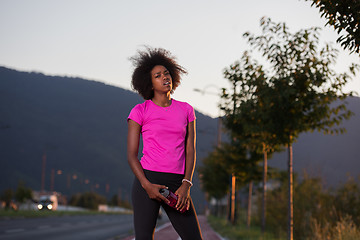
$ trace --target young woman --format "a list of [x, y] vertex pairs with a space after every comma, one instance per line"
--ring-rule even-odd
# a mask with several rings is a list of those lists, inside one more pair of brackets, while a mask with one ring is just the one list
[[[172, 99], [171, 94], [180, 85], [180, 75], [186, 73], [185, 69], [178, 64], [169, 52], [163, 49], [153, 49], [148, 47], [146, 51], [139, 51], [137, 56], [131, 58], [135, 67], [132, 77], [132, 87], [145, 99], [143, 103], [136, 105], [131, 111], [128, 117], [128, 134], [127, 145], [128, 162], [135, 176], [132, 192], [132, 201], [134, 212], [134, 224], [136, 240], [148, 240], [153, 238], [155, 228], [160, 206], [164, 208], [174, 228], [183, 240], [197, 240], [202, 238], [195, 210], [190, 195], [190, 191], [196, 158], [195, 142], [196, 138], [195, 123], [195, 111], [189, 104]], [[178, 200], [174, 209], [167, 205], [168, 200], [160, 193], [160, 189], [168, 189], [177, 195]], [[142, 134], [143, 146], [143, 154], [139, 162], [138, 155], [140, 136]]]

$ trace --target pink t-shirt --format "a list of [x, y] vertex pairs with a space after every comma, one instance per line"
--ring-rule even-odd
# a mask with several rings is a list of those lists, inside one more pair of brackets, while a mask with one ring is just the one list
[[187, 103], [178, 101], [172, 99], [172, 104], [168, 107], [161, 107], [157, 105], [150, 100], [147, 100], [143, 103], [136, 105], [131, 111], [128, 118], [138, 123], [141, 127], [141, 132], [143, 140], [143, 155], [140, 162], [143, 168], [144, 169], [154, 171], [180, 174], [184, 174], [185, 166], [185, 138], [188, 124], [196, 119], [193, 107]]

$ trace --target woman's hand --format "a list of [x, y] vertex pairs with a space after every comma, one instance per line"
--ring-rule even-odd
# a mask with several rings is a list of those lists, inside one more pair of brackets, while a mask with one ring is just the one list
[[149, 182], [144, 186], [143, 187], [147, 193], [150, 199], [153, 199], [159, 201], [163, 201], [167, 203], [169, 203], [169, 200], [164, 197], [164, 196], [159, 193], [160, 189], [166, 189], [168, 188], [164, 185], [153, 184]]
[[176, 206], [175, 206], [177, 210], [189, 210], [190, 204], [190, 199], [189, 201], [190, 193], [190, 187], [191, 187], [188, 183], [184, 182], [183, 183], [178, 189], [177, 189], [175, 193], [178, 197], [178, 200]]

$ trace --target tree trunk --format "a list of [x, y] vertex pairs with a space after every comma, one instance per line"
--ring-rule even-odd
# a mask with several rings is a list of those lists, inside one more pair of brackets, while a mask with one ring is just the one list
[[290, 144], [288, 144], [288, 240], [293, 240], [293, 156], [292, 145]]
[[252, 195], [253, 181], [251, 180], [249, 184], [248, 201], [247, 218], [247, 228], [250, 228], [251, 220], [251, 216], [252, 200]]
[[267, 174], [267, 153], [266, 146], [263, 142], [263, 154], [264, 158], [263, 169], [263, 190], [262, 207], [262, 221], [261, 228], [263, 234], [265, 232], [266, 218], [266, 198]]
[[231, 222], [231, 197], [232, 193], [231, 176], [229, 176], [229, 193], [227, 195], [227, 203], [226, 212], [228, 221]]
[[235, 182], [236, 178], [234, 172], [232, 175], [232, 183], [231, 200], [231, 223], [234, 224], [235, 224], [235, 213], [236, 209], [235, 204]]

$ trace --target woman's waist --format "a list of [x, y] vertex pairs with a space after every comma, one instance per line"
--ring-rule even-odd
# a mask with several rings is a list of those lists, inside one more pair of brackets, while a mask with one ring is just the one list
[[146, 177], [151, 183], [156, 184], [168, 186], [171, 191], [175, 191], [180, 187], [182, 183], [182, 179], [184, 178], [184, 174], [173, 173], [169, 172], [162, 172], [143, 169], [144, 173]]

